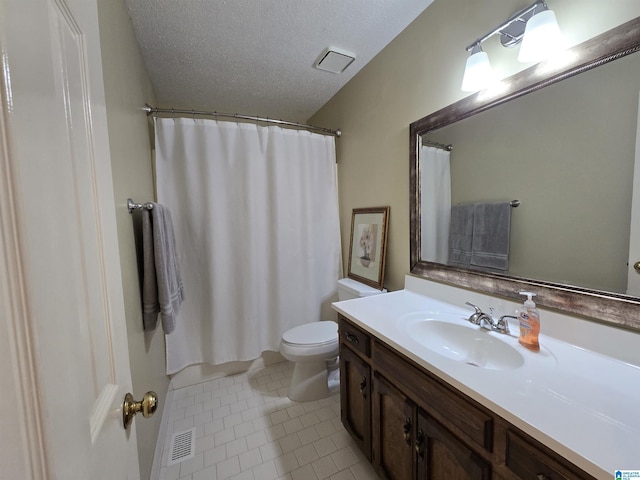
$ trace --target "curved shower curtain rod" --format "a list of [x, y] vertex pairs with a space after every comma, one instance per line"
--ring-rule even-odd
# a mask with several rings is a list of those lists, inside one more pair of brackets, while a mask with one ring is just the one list
[[262, 117], [237, 114], [180, 109], [173, 109], [152, 107], [146, 104], [143, 110], [147, 111], [147, 116], [162, 114], [194, 115], [232, 118], [260, 122], [291, 126], [319, 133], [341, 137], [341, 130], [333, 130], [326, 128], [307, 125], [296, 122], [292, 122]]

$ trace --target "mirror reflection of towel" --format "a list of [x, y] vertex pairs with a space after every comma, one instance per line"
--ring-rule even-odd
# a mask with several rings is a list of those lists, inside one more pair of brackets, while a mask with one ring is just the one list
[[507, 272], [509, 263], [510, 227], [512, 208], [510, 202], [489, 203], [459, 204], [452, 207], [450, 224], [449, 245], [449, 264], [454, 266], [473, 267], [479, 269], [501, 273]]
[[452, 207], [451, 212], [449, 240], [449, 264], [457, 266], [470, 266], [472, 255], [472, 247], [474, 220], [474, 204], [459, 204]]
[[500, 202], [496, 203], [479, 203], [474, 205], [473, 234], [471, 260], [470, 265], [486, 269], [504, 272], [508, 271], [509, 263], [510, 227], [512, 208], [510, 202]]

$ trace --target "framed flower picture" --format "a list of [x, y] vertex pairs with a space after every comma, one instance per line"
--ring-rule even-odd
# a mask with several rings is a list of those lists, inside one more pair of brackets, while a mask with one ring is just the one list
[[380, 207], [353, 209], [352, 218], [348, 270], [348, 277], [365, 284], [381, 290], [383, 289], [385, 266], [388, 222], [390, 206]]

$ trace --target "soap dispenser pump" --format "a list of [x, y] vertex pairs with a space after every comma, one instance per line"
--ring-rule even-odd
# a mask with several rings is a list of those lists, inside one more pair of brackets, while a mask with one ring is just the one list
[[523, 308], [519, 311], [518, 316], [520, 330], [519, 343], [530, 350], [539, 351], [540, 347], [539, 344], [540, 322], [539, 313], [532, 299], [536, 294], [532, 292], [526, 292], [524, 291], [519, 293], [528, 297], [524, 304]]

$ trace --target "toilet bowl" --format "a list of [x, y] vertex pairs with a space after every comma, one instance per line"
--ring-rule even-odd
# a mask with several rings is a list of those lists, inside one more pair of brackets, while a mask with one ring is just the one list
[[[338, 329], [337, 323], [333, 321], [319, 321], [300, 325], [285, 332], [282, 337], [280, 351], [283, 357], [294, 363], [294, 369], [287, 396], [294, 401], [303, 402], [324, 398], [335, 392], [340, 384], [336, 381], [338, 370], [337, 356], [339, 352]], [[338, 281], [338, 297], [340, 301], [383, 293], [387, 290], [381, 291], [360, 283], [352, 279], [346, 278]]]
[[283, 334], [280, 351], [285, 358], [295, 364], [288, 395], [291, 400], [302, 402], [324, 398], [329, 395], [328, 376], [328, 362], [335, 361], [339, 351], [338, 342], [338, 327], [336, 322], [330, 321], [320, 321], [305, 324], [292, 328]]

